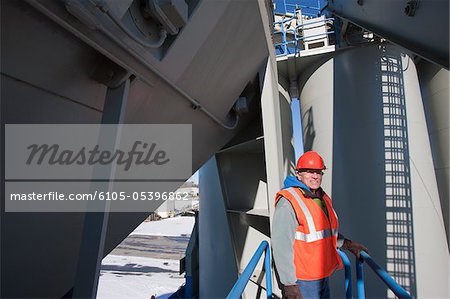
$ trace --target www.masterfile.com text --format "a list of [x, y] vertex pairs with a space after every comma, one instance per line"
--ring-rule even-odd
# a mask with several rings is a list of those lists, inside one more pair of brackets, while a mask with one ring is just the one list
[[121, 200], [136, 200], [134, 201], [143, 200], [170, 200], [185, 201], [189, 200], [188, 196], [189, 192], [153, 192], [149, 191], [135, 192], [104, 192], [95, 191], [91, 193], [71, 193], [67, 194], [60, 192], [56, 192], [38, 193], [34, 192], [30, 193], [10, 193], [10, 201], [93, 201], [98, 200], [102, 201]]

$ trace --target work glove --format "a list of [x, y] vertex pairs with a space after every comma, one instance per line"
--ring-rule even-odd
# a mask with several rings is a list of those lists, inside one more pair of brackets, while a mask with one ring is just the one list
[[282, 293], [282, 298], [285, 299], [303, 299], [303, 298], [299, 290], [299, 286], [297, 284], [295, 285], [287, 285], [283, 286]]
[[364, 251], [368, 253], [369, 253], [369, 250], [364, 246], [363, 245], [356, 242], [352, 242], [351, 240], [347, 239], [344, 240], [343, 248], [349, 251], [355, 255], [359, 260], [360, 256], [360, 251]]

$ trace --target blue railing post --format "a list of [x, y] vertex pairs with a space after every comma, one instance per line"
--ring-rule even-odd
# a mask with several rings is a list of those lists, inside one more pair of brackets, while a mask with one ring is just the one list
[[352, 285], [351, 268], [351, 264], [349, 259], [345, 253], [339, 249], [337, 250], [343, 262], [345, 273], [345, 289], [346, 299], [351, 299], [353, 298], [352, 289]]
[[360, 261], [357, 257], [356, 259], [356, 265], [357, 285], [357, 289], [358, 299], [365, 299], [365, 287], [364, 282], [363, 265], [363, 261]]
[[362, 260], [366, 262], [369, 266], [375, 273], [389, 288], [397, 297], [401, 298], [412, 299], [412, 296], [393, 279], [387, 272], [387, 271], [382, 268], [365, 252], [361, 251], [361, 256]]
[[[360, 259], [356, 259], [357, 290], [358, 299], [365, 299], [365, 289], [363, 267], [363, 263], [366, 262], [370, 268], [374, 271], [394, 294], [399, 298], [412, 299], [412, 296], [403, 288], [382, 268], [365, 252], [361, 250], [360, 255]], [[338, 252], [343, 262], [345, 269], [345, 285], [346, 297], [347, 299], [352, 298], [352, 286], [351, 277], [350, 262], [348, 258], [345, 253], [338, 249]]]
[[265, 252], [264, 264], [264, 268], [266, 273], [266, 288], [267, 298], [271, 298], [272, 296], [272, 286], [271, 267], [271, 258], [270, 260], [271, 255], [270, 251], [270, 247], [267, 242], [267, 246]]
[[265, 252], [264, 267], [266, 274], [266, 290], [267, 298], [272, 298], [272, 287], [271, 272], [270, 251], [270, 247], [268, 241], [262, 241], [239, 278], [234, 285], [230, 292], [226, 298], [229, 299], [236, 299], [240, 298], [247, 284], [250, 279], [253, 272], [256, 267], [259, 260], [263, 252]]

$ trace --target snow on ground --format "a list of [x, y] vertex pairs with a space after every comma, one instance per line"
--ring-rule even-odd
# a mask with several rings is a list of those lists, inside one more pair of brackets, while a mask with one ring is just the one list
[[169, 218], [157, 221], [144, 222], [137, 227], [130, 235], [144, 235], [173, 236], [190, 235], [192, 231], [195, 221], [195, 217], [176, 217], [172, 218]]
[[183, 275], [178, 275], [179, 267], [179, 262], [175, 260], [165, 260], [141, 257], [120, 256], [114, 255], [109, 255], [103, 259], [98, 291], [97, 298], [117, 298], [150, 299], [152, 295], [159, 299], [167, 298], [179, 288], [185, 281]]
[[[127, 255], [118, 255], [110, 254], [103, 259], [101, 269], [101, 274], [98, 287], [97, 298], [102, 299], [117, 298], [144, 299], [150, 299], [153, 294], [158, 299], [163, 299], [167, 298], [179, 288], [185, 281], [184, 274], [179, 276], [179, 260], [160, 259], [148, 257]], [[177, 236], [190, 235], [192, 231], [195, 221], [194, 217], [176, 217], [158, 221], [144, 222], [135, 229], [130, 235], [138, 235]], [[146, 254], [152, 254], [150, 248]]]

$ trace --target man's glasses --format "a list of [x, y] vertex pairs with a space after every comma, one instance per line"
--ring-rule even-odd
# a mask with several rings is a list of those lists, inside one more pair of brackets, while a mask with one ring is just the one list
[[321, 170], [315, 169], [299, 169], [301, 170], [297, 170], [296, 169], [297, 173], [302, 173], [315, 174], [322, 175], [325, 173]]

